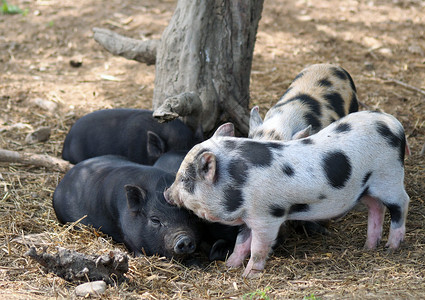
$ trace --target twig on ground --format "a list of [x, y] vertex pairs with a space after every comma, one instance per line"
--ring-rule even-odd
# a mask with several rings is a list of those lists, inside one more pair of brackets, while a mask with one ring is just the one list
[[39, 166], [57, 170], [61, 172], [66, 172], [74, 166], [67, 161], [63, 160], [59, 158], [43, 154], [23, 153], [2, 149], [0, 149], [0, 162], [20, 163], [22, 164]]

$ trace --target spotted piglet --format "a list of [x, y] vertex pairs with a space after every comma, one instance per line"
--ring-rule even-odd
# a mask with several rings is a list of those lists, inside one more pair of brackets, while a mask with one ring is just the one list
[[274, 243], [281, 225], [287, 220], [322, 220], [342, 216], [350, 210], [360, 201], [368, 207], [369, 215], [366, 248], [371, 249], [376, 248], [381, 238], [385, 209], [388, 208], [391, 216], [391, 226], [387, 246], [392, 249], [398, 248], [404, 237], [409, 198], [404, 188], [405, 134], [402, 126], [393, 116], [383, 113], [365, 111], [350, 114], [309, 137], [285, 142], [255, 140], [235, 137], [232, 123], [222, 125], [210, 139], [192, 148], [184, 160], [171, 187], [164, 192], [167, 202], [188, 208], [200, 217], [210, 221], [233, 225], [247, 225], [238, 236], [234, 251], [227, 261], [229, 267], [241, 266], [245, 258], [252, 253], [243, 275], [250, 277], [263, 270], [270, 250]]
[[267, 113], [263, 122], [259, 114], [257, 105], [251, 111], [249, 137], [258, 140], [290, 140], [305, 137], [320, 130], [336, 120], [341, 118], [350, 113], [358, 111], [358, 104], [355, 84], [348, 72], [339, 66], [331, 64], [314, 64], [304, 69], [295, 78], [285, 93], [281, 98]]
[[[331, 123], [350, 113], [358, 111], [358, 103], [355, 84], [348, 72], [338, 65], [330, 64], [314, 64], [301, 71], [295, 78], [284, 95], [281, 98], [267, 113], [263, 122], [259, 114], [259, 109], [256, 105], [251, 111], [249, 137], [258, 140], [291, 140], [306, 137], [313, 133], [317, 132]], [[292, 223], [293, 226], [301, 228], [309, 234], [327, 231], [319, 222], [297, 221]]]

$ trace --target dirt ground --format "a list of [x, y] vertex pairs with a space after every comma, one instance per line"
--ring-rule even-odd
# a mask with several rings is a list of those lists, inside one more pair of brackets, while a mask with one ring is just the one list
[[[357, 86], [359, 99], [371, 109], [380, 109], [397, 117], [404, 125], [412, 155], [406, 159], [406, 186], [411, 202], [407, 223], [406, 239], [400, 251], [388, 253], [381, 246], [377, 251], [369, 252], [362, 249], [366, 236], [367, 212], [361, 207], [329, 226], [330, 235], [307, 236], [292, 231], [268, 261], [266, 270], [260, 278], [251, 280], [241, 279], [241, 270], [228, 270], [222, 262], [207, 264], [201, 268], [188, 268], [176, 262], [165, 262], [157, 257], [130, 258], [129, 282], [117, 287], [109, 287], [103, 299], [138, 298], [223, 298], [230, 299], [293, 298], [300, 299], [361, 298], [402, 299], [424, 298], [425, 292], [425, 156], [418, 155], [425, 140], [425, 1], [381, 0], [374, 1], [356, 0], [345, 1], [329, 0], [266, 0], [257, 37], [252, 71], [251, 92], [251, 106], [260, 105], [262, 115], [279, 99], [297, 73], [310, 64], [324, 62], [340, 64], [351, 74]], [[7, 2], [28, 10], [26, 15], [0, 15], [0, 148], [12, 150], [47, 154], [60, 157], [63, 140], [71, 125], [81, 116], [97, 109], [123, 107], [150, 108], [154, 85], [155, 68], [110, 55], [92, 39], [92, 27], [104, 27], [131, 37], [143, 39], [159, 38], [174, 10], [175, 1], [95, 0], [79, 1], [61, 0], [11, 0]], [[43, 273], [40, 266], [23, 255], [31, 244], [54, 253], [56, 245], [87, 253], [100, 254], [116, 248], [125, 249], [93, 231], [76, 231], [58, 224], [51, 205], [52, 194], [63, 174], [48, 169], [0, 162], [0, 299], [41, 299], [61, 297], [73, 298], [75, 286], [51, 274]], [[41, 126], [49, 126], [52, 130], [50, 139], [45, 143], [25, 144], [25, 135]], [[382, 244], [387, 240], [389, 219], [387, 214]], [[71, 67], [70, 60], [83, 63], [80, 67]]]

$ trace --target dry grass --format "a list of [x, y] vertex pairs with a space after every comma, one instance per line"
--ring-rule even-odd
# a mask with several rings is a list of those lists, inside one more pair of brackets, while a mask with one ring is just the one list
[[[339, 63], [350, 72], [356, 83], [360, 100], [374, 109], [381, 109], [396, 116], [404, 124], [413, 155], [406, 159], [406, 186], [411, 202], [407, 223], [406, 241], [398, 252], [388, 253], [382, 248], [372, 252], [362, 250], [366, 235], [367, 212], [361, 206], [342, 219], [329, 224], [330, 235], [309, 237], [290, 231], [286, 232], [287, 238], [268, 261], [266, 270], [259, 279], [247, 280], [241, 279], [241, 270], [229, 270], [220, 262], [209, 263], [200, 256], [204, 266], [188, 268], [176, 262], [168, 262], [159, 257], [131, 257], [127, 283], [107, 290], [104, 299], [139, 298], [157, 299], [168, 298], [259, 298], [262, 293], [272, 298], [301, 298], [312, 295], [320, 299], [422, 298], [425, 293], [425, 157], [418, 154], [425, 140], [425, 96], [410, 89], [385, 80], [394, 79], [425, 90], [425, 42], [423, 38], [425, 30], [424, 7], [421, 1], [327, 1], [304, 1], [266, 0], [256, 45], [251, 86], [252, 105], [260, 105], [262, 115], [278, 99], [295, 75], [308, 64], [319, 62]], [[91, 38], [90, 27], [103, 26], [134, 37], [159, 37], [174, 9], [174, 1], [107, 1], [92, 0], [79, 3], [72, 1], [15, 1], [17, 5], [29, 8], [28, 16], [0, 16], [0, 148], [60, 156], [64, 135], [77, 118], [93, 110], [108, 107], [138, 107], [149, 108], [153, 90], [154, 68], [107, 55]], [[89, 254], [124, 248], [90, 229], [79, 231], [58, 224], [51, 205], [52, 192], [63, 175], [46, 169], [2, 163], [0, 170], [0, 297], [10, 299], [73, 298], [74, 286], [50, 274], [44, 274], [39, 266], [23, 255], [31, 244], [54, 253], [57, 245]], [[34, 127], [51, 126], [52, 138], [44, 144], [24, 145], [24, 137], [31, 129], [12, 127], [20, 123]], [[34, 98], [43, 98], [59, 104], [56, 110], [49, 112], [33, 105]], [[67, 62], [76, 56], [83, 58], [83, 68], [72, 69]], [[101, 74], [113, 75], [122, 81], [113, 82], [100, 79]], [[383, 245], [388, 235], [388, 214], [386, 218]], [[134, 19], [129, 23], [124, 22], [130, 15]]]

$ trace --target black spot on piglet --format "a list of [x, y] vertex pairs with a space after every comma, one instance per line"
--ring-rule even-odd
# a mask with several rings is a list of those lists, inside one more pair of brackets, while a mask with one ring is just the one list
[[324, 97], [329, 103], [333, 109], [338, 115], [341, 118], [345, 116], [344, 101], [340, 93], [335, 92], [324, 95]]
[[362, 186], [364, 186], [367, 182], [372, 174], [372, 172], [368, 172], [364, 177], [362, 181]]
[[282, 169], [283, 173], [290, 177], [294, 176], [294, 172], [295, 174], [293, 167], [288, 164], [286, 164], [282, 166]]
[[343, 188], [350, 177], [352, 169], [349, 158], [341, 151], [334, 151], [332, 152], [328, 152], [324, 157], [322, 162], [322, 166], [324, 170], [329, 183], [333, 187], [338, 189]]
[[289, 212], [289, 214], [301, 212], [305, 212], [309, 210], [310, 208], [308, 204], [294, 204], [290, 207]]
[[228, 211], [233, 212], [240, 208], [242, 205], [244, 201], [242, 193], [242, 190], [237, 188], [228, 187], [224, 189], [224, 204], [227, 210]]
[[336, 126], [335, 131], [339, 133], [345, 132], [349, 132], [351, 129], [351, 125], [349, 123], [345, 123], [343, 122], [341, 123], [340, 123]]
[[305, 138], [301, 139], [301, 143], [307, 145], [315, 144], [314, 143], [312, 139], [308, 137], [309, 138]]
[[285, 213], [285, 208], [281, 207], [280, 206], [275, 204], [270, 206], [270, 214], [275, 217], [283, 217]]
[[272, 161], [272, 152], [266, 144], [261, 143], [253, 141], [246, 141], [241, 144], [239, 148], [242, 152], [243, 155], [248, 162], [256, 166], [269, 166]]
[[401, 219], [402, 215], [401, 209], [399, 205], [395, 204], [385, 204], [386, 206], [389, 210], [391, 218], [391, 223], [399, 223]]
[[402, 129], [397, 133], [399, 134], [394, 134], [390, 129], [384, 122], [378, 120], [376, 129], [379, 134], [386, 140], [389, 145], [395, 148], [399, 148], [399, 159], [403, 166], [404, 162], [405, 150], [405, 146], [406, 144], [404, 131]]
[[193, 193], [194, 191], [195, 186], [196, 170], [194, 164], [188, 164], [184, 176], [182, 176], [182, 180], [184, 185], [184, 187], [189, 193]]
[[322, 79], [318, 81], [318, 85], [321, 87], [328, 87], [332, 86], [332, 84], [327, 78], [323, 78], [325, 79]]
[[242, 186], [245, 182], [247, 178], [247, 174], [248, 166], [246, 162], [244, 160], [240, 159], [235, 159], [231, 160], [228, 166], [228, 171], [230, 176], [233, 180], [233, 184], [238, 187]]

